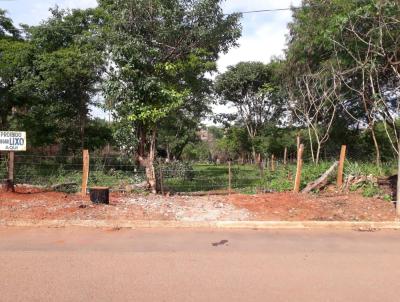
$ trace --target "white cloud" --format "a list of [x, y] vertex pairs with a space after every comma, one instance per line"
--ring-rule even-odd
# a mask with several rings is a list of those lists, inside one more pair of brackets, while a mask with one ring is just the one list
[[[267, 63], [275, 56], [282, 56], [286, 41], [286, 36], [288, 32], [287, 25], [291, 20], [291, 11], [275, 11], [271, 12], [244, 14], [242, 21], [243, 32], [242, 36], [239, 40], [239, 47], [231, 49], [228, 53], [221, 56], [218, 62], [218, 66], [219, 72], [224, 72], [228, 66], [237, 64], [242, 61], [259, 61]], [[274, 9], [287, 8], [300, 5], [300, 0], [291, 1], [287, 0], [276, 1], [272, 0], [254, 0], [250, 1], [236, 0], [231, 0], [224, 3], [223, 8], [226, 13], [258, 10], [267, 9]]]
[[[238, 41], [239, 47], [231, 49], [227, 54], [223, 54], [218, 61], [218, 69], [220, 73], [224, 72], [228, 66], [237, 64], [242, 61], [258, 61], [267, 63], [275, 56], [281, 56], [285, 47], [286, 41], [286, 36], [288, 32], [287, 26], [291, 19], [291, 11], [276, 11], [274, 12], [267, 12], [261, 13], [245, 14], [242, 19], [242, 23], [243, 31], [242, 36]], [[240, 12], [267, 9], [288, 8], [292, 6], [299, 6], [302, 0], [282, 0], [278, 1], [274, 0], [253, 0], [249, 1], [241, 0], [229, 0], [224, 3], [223, 8], [225, 13]], [[229, 106], [215, 105], [213, 109], [214, 114], [225, 113], [232, 113], [236, 112], [235, 108]], [[210, 120], [204, 122], [209, 125], [214, 123]]]
[[95, 7], [97, 4], [97, 0], [35, 0], [27, 1], [20, 0], [22, 1], [11, 1], [7, 2], [3, 1], [1, 6], [8, 11], [9, 14], [17, 25], [21, 23], [32, 25], [36, 25], [50, 16], [49, 8], [53, 8], [57, 5], [61, 8], [79, 8], [83, 9], [91, 7]]
[[231, 49], [227, 54], [221, 56], [218, 62], [219, 71], [224, 72], [229, 65], [233, 65], [241, 61], [260, 61], [266, 63], [268, 63], [272, 57], [282, 55], [286, 40], [285, 36], [287, 32], [285, 26], [278, 27], [271, 24], [264, 24], [252, 35], [242, 37], [239, 41], [240, 47]]

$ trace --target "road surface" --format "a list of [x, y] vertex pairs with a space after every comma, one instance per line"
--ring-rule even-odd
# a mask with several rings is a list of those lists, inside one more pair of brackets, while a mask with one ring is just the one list
[[359, 232], [355, 231], [307, 231], [223, 230], [108, 230], [76, 228], [58, 229], [34, 229], [0, 228], [0, 301], [86, 301], [261, 301], [400, 301], [399, 283], [400, 277], [400, 231]]

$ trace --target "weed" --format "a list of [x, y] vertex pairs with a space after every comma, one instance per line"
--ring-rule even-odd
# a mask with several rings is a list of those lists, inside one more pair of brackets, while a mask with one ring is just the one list
[[362, 195], [365, 197], [373, 197], [378, 196], [383, 194], [382, 190], [375, 184], [368, 182], [362, 186]]

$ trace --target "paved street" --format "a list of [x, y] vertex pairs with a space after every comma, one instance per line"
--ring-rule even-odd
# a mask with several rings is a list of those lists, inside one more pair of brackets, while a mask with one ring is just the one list
[[353, 231], [281, 231], [248, 230], [244, 231], [192, 230], [108, 230], [72, 228], [64, 229], [34, 229], [0, 228], [0, 301], [186, 301], [364, 301], [399, 301], [398, 285], [400, 278], [400, 231], [361, 232]]

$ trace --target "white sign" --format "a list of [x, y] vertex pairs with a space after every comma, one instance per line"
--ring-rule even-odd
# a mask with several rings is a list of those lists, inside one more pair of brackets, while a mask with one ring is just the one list
[[0, 151], [26, 151], [26, 132], [6, 131], [0, 131]]

